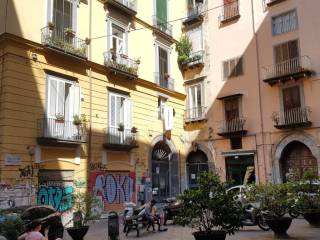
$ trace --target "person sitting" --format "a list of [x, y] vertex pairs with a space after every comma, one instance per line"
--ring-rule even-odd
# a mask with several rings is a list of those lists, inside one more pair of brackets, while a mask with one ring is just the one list
[[45, 234], [44, 236], [40, 233], [41, 229], [41, 221], [37, 220], [34, 220], [28, 225], [26, 230], [28, 230], [23, 235], [19, 236], [18, 240], [48, 240], [48, 228], [45, 229]]

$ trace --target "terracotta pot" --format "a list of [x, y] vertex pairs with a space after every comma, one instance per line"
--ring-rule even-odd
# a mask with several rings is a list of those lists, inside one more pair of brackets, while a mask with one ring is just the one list
[[80, 227], [75, 227], [67, 228], [67, 231], [69, 235], [70, 235], [73, 240], [83, 240], [84, 237], [87, 233], [89, 229], [89, 226], [84, 226]]
[[204, 231], [198, 231], [193, 233], [195, 239], [198, 240], [225, 240], [226, 236], [226, 232], [225, 231], [221, 231], [217, 230], [215, 231], [208, 231], [210, 232]]
[[308, 212], [303, 214], [304, 218], [307, 220], [310, 225], [316, 227], [320, 227], [320, 211], [316, 212]]
[[266, 219], [266, 222], [273, 231], [276, 236], [287, 236], [287, 231], [289, 228], [292, 222], [292, 218], [288, 217], [280, 217], [282, 218], [270, 219]]

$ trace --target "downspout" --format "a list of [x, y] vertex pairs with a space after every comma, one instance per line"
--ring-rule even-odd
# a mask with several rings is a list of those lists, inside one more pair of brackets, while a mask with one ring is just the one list
[[[90, 175], [90, 165], [92, 153], [92, 69], [90, 66], [89, 71], [89, 130], [88, 149], [87, 168], [87, 178], [89, 181]], [[89, 3], [89, 38], [91, 41], [92, 37], [92, 0], [90, 0]], [[88, 46], [88, 61], [90, 62], [92, 59], [92, 42], [90, 42], [90, 44]]]
[[[264, 170], [266, 181], [267, 179], [266, 167], [265, 162], [265, 151], [264, 132], [264, 127], [263, 116], [262, 109], [263, 111], [262, 105], [261, 86], [261, 81], [259, 69], [260, 69], [260, 64], [259, 45], [257, 37], [257, 35], [255, 27], [254, 5], [253, 0], [251, 0], [252, 22], [252, 29], [254, 36], [256, 48], [257, 69], [257, 71], [258, 89], [259, 99], [259, 109], [260, 115], [259, 113], [260, 121], [260, 125], [262, 140], [263, 163]], [[257, 155], [257, 162], [258, 174], [259, 172], [259, 162], [258, 153]], [[258, 175], [257, 180], [257, 182], [261, 183], [260, 182], [260, 175]], [[256, 146], [258, 150], [258, 145], [256, 140]]]

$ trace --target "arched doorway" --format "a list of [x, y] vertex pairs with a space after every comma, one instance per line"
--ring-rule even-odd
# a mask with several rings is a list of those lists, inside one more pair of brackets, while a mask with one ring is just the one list
[[195, 151], [193, 151], [188, 155], [187, 160], [187, 169], [188, 183], [188, 187], [191, 188], [197, 188], [198, 186], [198, 180], [202, 172], [209, 171], [208, 160], [207, 156], [203, 151], [199, 150]]
[[172, 151], [168, 144], [162, 140], [155, 144], [152, 150], [152, 187], [156, 195], [154, 196], [159, 200], [161, 200], [173, 196], [178, 195], [180, 187], [179, 182], [179, 169], [177, 155], [176, 153]]
[[288, 179], [289, 174], [293, 174], [299, 178], [301, 178], [303, 174], [306, 170], [311, 169], [317, 170], [318, 169], [317, 160], [313, 155], [309, 148], [304, 144], [298, 141], [293, 141], [286, 146], [283, 151], [282, 154], [280, 162], [280, 167], [281, 171], [282, 179], [285, 183]]

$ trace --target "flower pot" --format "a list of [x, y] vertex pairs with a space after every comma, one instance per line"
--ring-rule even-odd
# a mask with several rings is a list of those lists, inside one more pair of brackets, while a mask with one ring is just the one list
[[285, 236], [287, 235], [287, 231], [289, 228], [292, 222], [292, 218], [288, 217], [282, 217], [280, 218], [270, 219], [266, 219], [266, 222], [273, 231], [276, 236]]
[[316, 211], [318, 212], [307, 212], [303, 214], [304, 218], [307, 220], [310, 225], [316, 227], [320, 227], [320, 211]]
[[225, 240], [226, 236], [226, 232], [225, 231], [221, 231], [218, 230], [214, 231], [198, 231], [193, 233], [194, 238], [197, 240]]
[[69, 235], [70, 235], [73, 240], [83, 240], [84, 237], [87, 233], [89, 229], [89, 226], [84, 226], [80, 227], [75, 227], [67, 228], [67, 231]]

